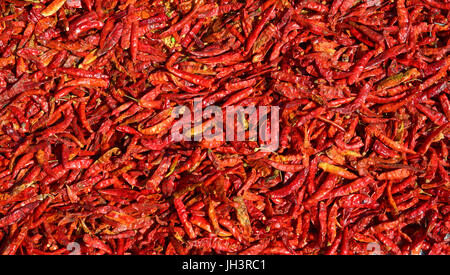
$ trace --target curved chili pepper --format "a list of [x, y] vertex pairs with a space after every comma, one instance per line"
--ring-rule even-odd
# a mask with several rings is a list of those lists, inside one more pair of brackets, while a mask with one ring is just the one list
[[176, 209], [181, 222], [184, 228], [190, 239], [194, 239], [196, 238], [196, 234], [192, 227], [191, 223], [187, 220], [187, 213], [184, 205], [181, 199], [181, 197], [174, 199], [174, 205]]
[[106, 38], [104, 46], [97, 52], [97, 56], [101, 56], [105, 54], [109, 51], [114, 48], [119, 41], [120, 37], [122, 36], [123, 28], [123, 24], [120, 22], [113, 26], [115, 27], [111, 30], [111, 31], [107, 38]]

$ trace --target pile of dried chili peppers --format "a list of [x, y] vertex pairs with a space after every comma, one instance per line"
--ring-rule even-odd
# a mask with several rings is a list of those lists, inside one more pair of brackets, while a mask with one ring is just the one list
[[[448, 154], [450, 127], [449, 78], [450, 56], [450, 1], [444, 0], [161, 0], [1, 0], [0, 8], [0, 254], [70, 254], [75, 246], [83, 254], [370, 254], [450, 254], [450, 188]], [[176, 120], [170, 115], [175, 106], [192, 106], [195, 98], [201, 98], [204, 106], [280, 106], [280, 127], [279, 148], [273, 152], [260, 150], [262, 140], [228, 141], [174, 141], [169, 132]]]

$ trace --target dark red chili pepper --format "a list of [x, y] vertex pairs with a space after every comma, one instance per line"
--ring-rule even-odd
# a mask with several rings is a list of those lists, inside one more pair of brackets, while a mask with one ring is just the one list
[[291, 183], [277, 190], [269, 192], [269, 196], [272, 198], [281, 198], [286, 196], [294, 192], [300, 188], [305, 181], [309, 170], [307, 169], [303, 169], [303, 171], [297, 175], [294, 179], [292, 179]]

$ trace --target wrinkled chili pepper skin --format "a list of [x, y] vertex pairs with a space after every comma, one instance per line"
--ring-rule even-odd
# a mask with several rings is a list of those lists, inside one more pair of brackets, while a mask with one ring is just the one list
[[[426, 254], [449, 254], [449, 177], [448, 153], [450, 130], [449, 75], [450, 61], [449, 2], [434, 0], [357, 1], [353, 0], [312, 1], [273, 0], [135, 1], [68, 0], [22, 1], [10, 0], [0, 2], [0, 254], [71, 254], [70, 243], [79, 243], [81, 254], [98, 255], [161, 254], [291, 255]], [[177, 140], [170, 132], [178, 122], [191, 123], [173, 115], [177, 106], [192, 112], [196, 104], [203, 108], [215, 106], [224, 116], [228, 107], [279, 107], [279, 119], [255, 128], [268, 135], [274, 123], [279, 126], [278, 147], [263, 151], [268, 142], [249, 133], [265, 114], [222, 121], [245, 135], [245, 140], [211, 140], [203, 136], [216, 122], [211, 118], [201, 120], [193, 113], [195, 128], [182, 133], [188, 140]]]

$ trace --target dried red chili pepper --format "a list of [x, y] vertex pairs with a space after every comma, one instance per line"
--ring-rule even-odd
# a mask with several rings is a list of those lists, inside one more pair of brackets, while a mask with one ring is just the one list
[[[0, 233], [1, 254], [69, 254], [67, 244], [77, 241], [85, 254], [371, 254], [368, 244], [377, 243], [382, 254], [448, 254], [448, 159], [450, 107], [448, 98], [449, 40], [448, 22], [449, 4], [433, 0], [360, 2], [351, 0], [317, 1], [171, 1], [148, 1], [52, 0], [41, 3], [12, 1], [0, 6]], [[279, 146], [271, 151], [263, 150], [268, 142], [259, 138], [249, 140], [251, 124], [261, 121], [263, 116], [244, 116], [240, 122], [225, 121], [224, 125], [236, 127], [242, 121], [245, 140], [174, 140], [170, 129], [179, 120], [172, 115], [177, 105], [191, 110], [196, 99], [201, 99], [201, 108], [215, 105], [224, 115], [228, 106], [275, 106], [280, 108], [281, 118], [259, 129], [267, 133], [274, 122], [279, 126]], [[212, 118], [195, 126], [186, 136], [196, 137], [214, 124]]]

